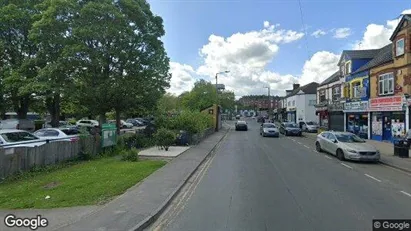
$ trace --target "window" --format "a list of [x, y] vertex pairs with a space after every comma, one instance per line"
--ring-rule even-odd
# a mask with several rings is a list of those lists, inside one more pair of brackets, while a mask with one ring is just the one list
[[319, 93], [320, 103], [323, 102], [327, 101], [326, 100], [326, 94], [325, 90], [321, 90]]
[[361, 82], [354, 82], [356, 83], [352, 83], [352, 93], [353, 93], [352, 97], [355, 98], [360, 98], [362, 95], [362, 91]]
[[316, 104], [316, 100], [309, 100], [309, 106], [314, 106]]
[[288, 106], [291, 106], [291, 101], [288, 101]]
[[292, 106], [295, 106], [295, 100], [292, 101]]
[[345, 63], [345, 74], [347, 74], [347, 75], [351, 73], [351, 61], [349, 61]]
[[2, 138], [7, 142], [11, 143], [24, 141], [37, 140], [38, 138], [31, 134], [27, 132], [11, 132], [9, 133], [5, 133], [1, 134]]
[[345, 70], [344, 65], [341, 65], [340, 68], [340, 70], [343, 76], [345, 75]]
[[394, 93], [394, 77], [393, 73], [387, 73], [379, 76], [379, 81], [378, 85], [379, 95], [389, 95]]
[[404, 54], [405, 48], [404, 50], [405, 45], [404, 47], [405, 43], [404, 38], [397, 40], [396, 43], [396, 56], [400, 56]]
[[333, 87], [332, 92], [332, 97], [333, 101], [339, 100], [341, 97], [341, 87], [339, 86], [335, 86], [337, 87]]

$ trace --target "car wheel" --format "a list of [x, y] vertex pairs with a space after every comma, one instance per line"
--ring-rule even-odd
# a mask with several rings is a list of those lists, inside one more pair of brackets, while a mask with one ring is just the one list
[[265, 133], [262, 133], [262, 136], [265, 137], [266, 136]]
[[336, 153], [338, 159], [342, 161], [345, 160], [344, 154], [342, 150], [340, 149], [338, 149]]
[[288, 132], [286, 130], [285, 132], [285, 136], [288, 136]]
[[316, 151], [318, 152], [322, 152], [322, 150], [321, 146], [319, 142], [316, 142]]

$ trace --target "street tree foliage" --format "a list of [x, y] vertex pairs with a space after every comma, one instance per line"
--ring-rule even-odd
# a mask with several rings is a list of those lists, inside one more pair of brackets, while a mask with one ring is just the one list
[[[148, 3], [144, 0], [36, 0], [32, 1], [17, 0], [13, 1], [2, 1], [0, 8], [0, 48], [5, 48], [5, 54], [0, 54], [1, 61], [0, 78], [0, 91], [4, 90], [5, 101], [10, 102], [21, 118], [25, 117], [30, 105], [35, 100], [41, 101], [52, 117], [52, 126], [58, 124], [60, 114], [71, 114], [94, 117], [99, 116], [102, 123], [105, 119], [105, 114], [110, 111], [115, 111], [118, 122], [121, 114], [136, 110], [153, 107], [165, 92], [171, 77], [169, 73], [169, 59], [160, 38], [165, 35], [162, 18], [153, 14]], [[0, 108], [7, 106], [3, 102]]]

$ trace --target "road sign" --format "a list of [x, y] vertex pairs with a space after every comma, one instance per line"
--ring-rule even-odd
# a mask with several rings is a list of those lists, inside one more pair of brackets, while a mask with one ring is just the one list
[[101, 143], [101, 147], [106, 147], [115, 146], [117, 142], [117, 129], [115, 125], [113, 124], [102, 124], [102, 130]]

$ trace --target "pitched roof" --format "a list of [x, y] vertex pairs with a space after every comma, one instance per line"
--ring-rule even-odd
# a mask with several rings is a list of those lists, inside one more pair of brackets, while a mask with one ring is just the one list
[[371, 59], [375, 57], [376, 53], [378, 53], [379, 49], [371, 49], [367, 50], [344, 50], [342, 54], [338, 63], [339, 65], [341, 62], [342, 58], [346, 55], [351, 59]]
[[306, 94], [316, 94], [317, 92], [317, 88], [319, 84], [315, 82], [312, 82], [308, 84], [300, 87], [294, 90], [293, 91], [293, 92], [286, 96], [284, 97], [287, 98], [296, 95], [298, 92], [303, 91], [305, 95]]
[[401, 19], [394, 31], [390, 38], [390, 41], [393, 41], [395, 37], [401, 28], [403, 23], [404, 23], [405, 20], [411, 21], [411, 14], [404, 14]]
[[376, 56], [366, 64], [353, 73], [358, 73], [369, 69], [380, 65], [391, 61], [393, 60], [392, 51], [392, 44], [390, 44], [380, 49]]
[[323, 86], [328, 84], [334, 82], [338, 81], [340, 77], [341, 76], [340, 71], [338, 71], [336, 72], [332, 75], [319, 84], [319, 86]]

